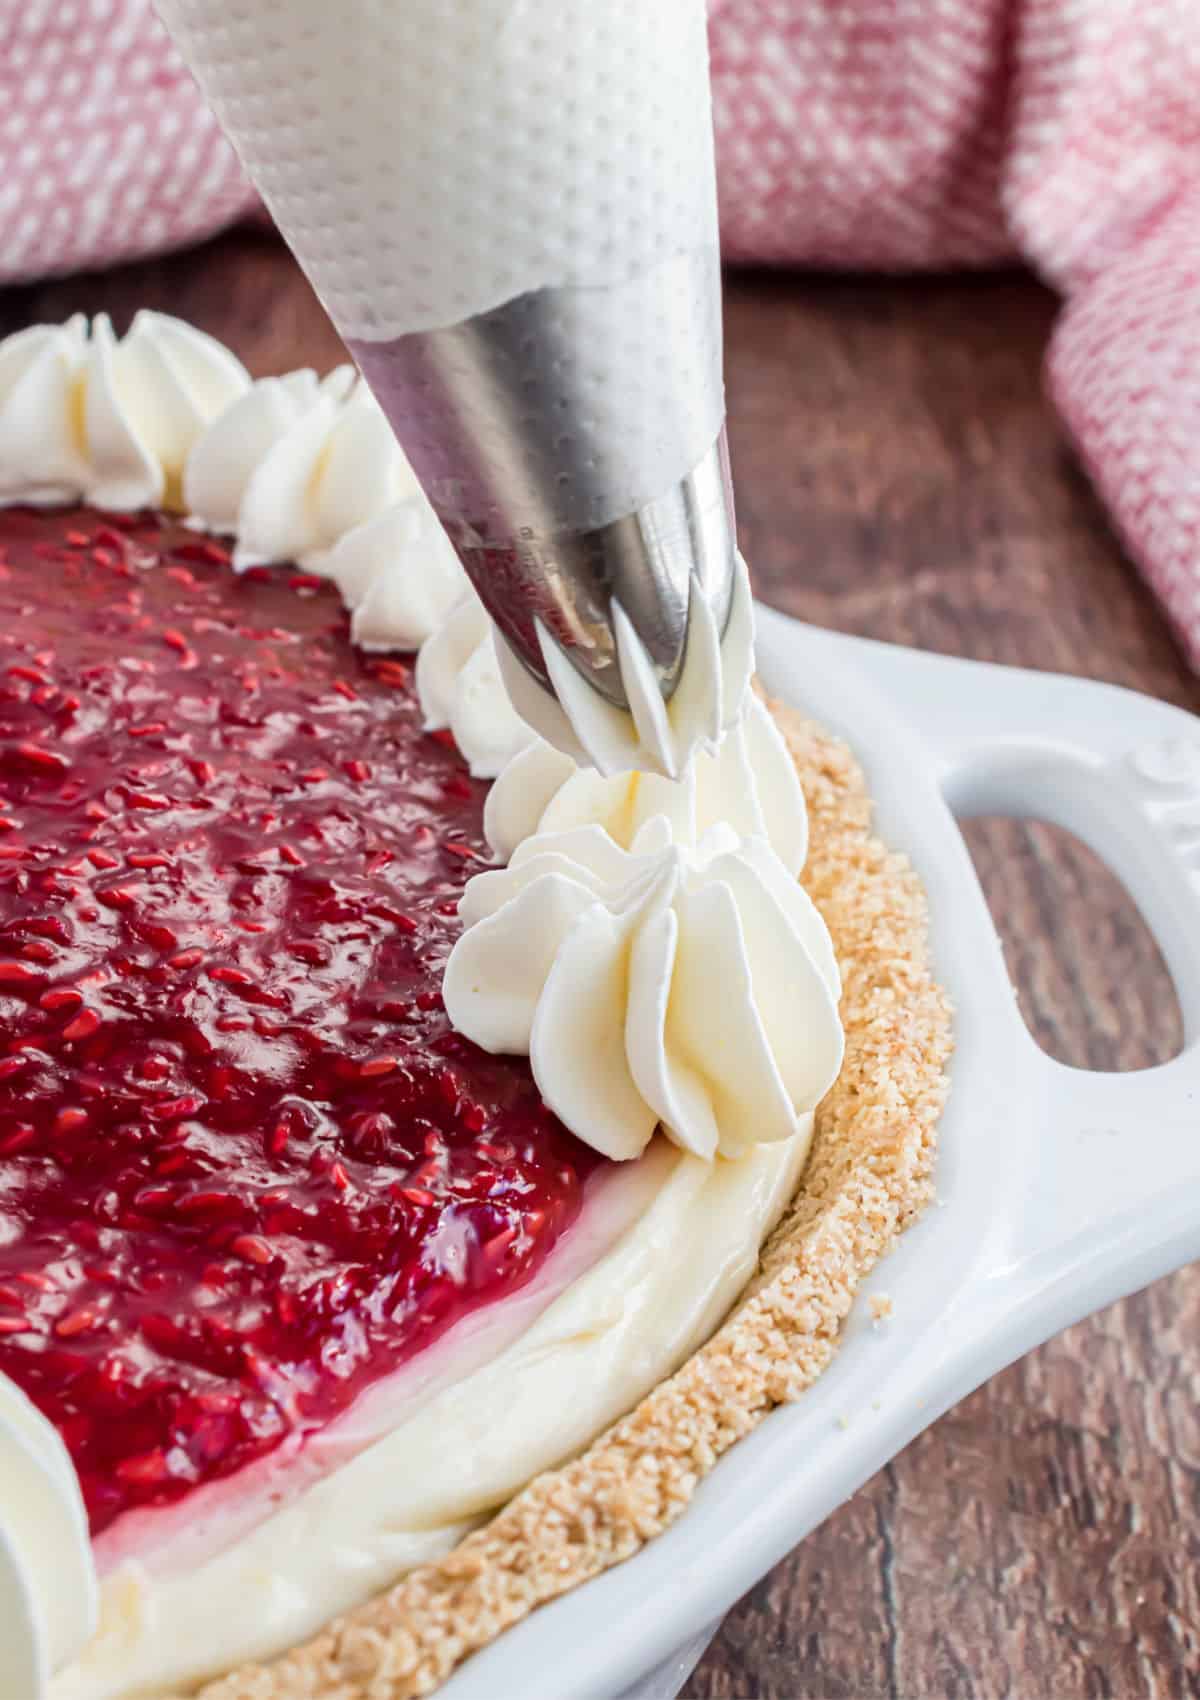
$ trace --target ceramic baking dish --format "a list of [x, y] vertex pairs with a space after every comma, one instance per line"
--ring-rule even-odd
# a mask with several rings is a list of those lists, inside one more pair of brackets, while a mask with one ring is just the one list
[[[796, 1543], [941, 1413], [1006, 1364], [1073, 1321], [1200, 1254], [1200, 719], [1141, 695], [1086, 681], [949, 659], [817, 630], [759, 608], [759, 672], [767, 688], [846, 738], [865, 766], [882, 837], [911, 856], [929, 891], [936, 970], [956, 1003], [956, 1049], [938, 1162], [938, 1202], [875, 1273], [851, 1316], [835, 1363], [797, 1404], [776, 1411], [716, 1467], [679, 1523], [630, 1561], [544, 1609], [469, 1661], [441, 1690], [447, 1700], [617, 1700], [667, 1700], [676, 1694], [724, 1612]], [[1185, 1031], [1184, 1052], [1165, 1066], [1122, 1076], [1078, 1071], [1051, 1060], [1037, 1047], [1020, 1017], [995, 929], [955, 818], [984, 813], [1030, 816], [1060, 824], [1090, 844], [1123, 880], [1157, 938], [1177, 987]], [[894, 1310], [886, 1327], [872, 1328], [865, 1298], [887, 1292]]]

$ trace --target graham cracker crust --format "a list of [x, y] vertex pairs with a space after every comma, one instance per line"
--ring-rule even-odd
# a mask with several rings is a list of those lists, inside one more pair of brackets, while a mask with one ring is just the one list
[[932, 1197], [932, 1167], [952, 1041], [950, 1008], [928, 962], [926, 897], [906, 858], [889, 850], [871, 833], [871, 805], [860, 768], [844, 746], [782, 705], [771, 703], [800, 773], [810, 817], [810, 852], [803, 882], [827, 920], [842, 969], [846, 1054], [841, 1076], [818, 1110], [812, 1152], [797, 1197], [765, 1247], [757, 1274], [734, 1311], [706, 1345], [575, 1460], [541, 1475], [445, 1558], [412, 1571], [380, 1596], [333, 1622], [317, 1637], [266, 1665], [246, 1666], [199, 1689], [201, 1700], [408, 1700], [431, 1693], [460, 1663], [542, 1605], [628, 1558], [675, 1521], [717, 1459], [779, 1404], [798, 1398], [829, 1365], [858, 1287]]

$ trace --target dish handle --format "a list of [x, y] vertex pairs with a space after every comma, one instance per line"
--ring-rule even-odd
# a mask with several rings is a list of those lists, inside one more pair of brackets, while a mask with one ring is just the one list
[[[956, 817], [1003, 814], [1052, 822], [1084, 840], [1122, 880], [1159, 944], [1176, 988], [1183, 1020], [1184, 1049], [1167, 1064], [1127, 1074], [1075, 1069], [1049, 1058], [1029, 1039], [1030, 1061], [1045, 1107], [1028, 1165], [1033, 1181], [1009, 1230], [998, 1314], [1013, 1331], [1013, 1356], [1028, 1332], [1041, 1338], [1200, 1254], [1200, 719], [1153, 698], [1092, 681], [952, 659], [861, 640], [839, 638], [910, 722], [930, 754], [943, 796]], [[1013, 1284], [1024, 1303], [1013, 1309]]]

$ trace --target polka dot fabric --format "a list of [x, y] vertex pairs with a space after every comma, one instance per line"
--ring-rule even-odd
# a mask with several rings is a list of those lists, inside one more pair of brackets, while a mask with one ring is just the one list
[[0, 0], [0, 277], [17, 280], [119, 261], [195, 241], [223, 227], [253, 204], [232, 148], [225, 142], [147, 0]]
[[[1200, 663], [1200, 9], [1195, 0], [709, 0], [723, 250], [731, 260], [903, 269], [985, 264], [1023, 256], [1065, 295], [1065, 306], [1048, 354], [1048, 388], [1130, 551], [1167, 607], [1196, 666]], [[153, 13], [150, 0], [0, 0], [0, 275], [11, 280], [107, 263], [197, 240], [256, 207], [233, 155]]]
[[1006, 104], [1006, 44], [1011, 6], [998, 0], [713, 0], [710, 25], [722, 232], [727, 258], [834, 266], [905, 268], [986, 263], [1012, 254], [1000, 200]]

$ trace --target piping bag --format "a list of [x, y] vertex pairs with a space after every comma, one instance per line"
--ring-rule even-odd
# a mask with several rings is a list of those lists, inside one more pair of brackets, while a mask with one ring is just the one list
[[737, 715], [750, 665], [752, 610], [736, 545], [724, 429], [719, 252], [704, 0], [157, 0], [160, 13], [400, 440], [495, 626], [502, 674], [520, 713], [553, 742], [606, 771], [647, 767], [674, 776]]

